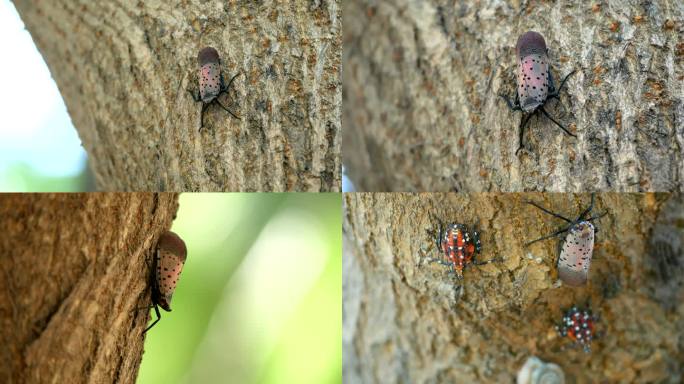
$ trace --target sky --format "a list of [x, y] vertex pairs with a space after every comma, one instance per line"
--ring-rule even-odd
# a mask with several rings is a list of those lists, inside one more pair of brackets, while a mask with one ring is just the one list
[[5, 52], [6, 60], [0, 60], [0, 82], [4, 91], [0, 93], [0, 191], [21, 191], [21, 185], [12, 184], [8, 175], [9, 169], [24, 163], [36, 173], [49, 177], [69, 177], [79, 175], [86, 165], [86, 153], [68, 114], [67, 109], [47, 66], [11, 2], [7, 0], [0, 0], [0, 52]]
[[347, 175], [344, 166], [342, 168], [342, 191], [345, 192], [355, 192], [356, 190], [353, 184]]

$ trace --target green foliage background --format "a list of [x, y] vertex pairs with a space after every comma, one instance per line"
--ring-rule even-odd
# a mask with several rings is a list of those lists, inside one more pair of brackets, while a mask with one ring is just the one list
[[172, 302], [172, 312], [162, 312], [162, 320], [148, 332], [138, 383], [338, 383], [342, 382], [341, 325], [342, 272], [341, 267], [341, 194], [283, 194], [241, 193], [207, 194], [181, 194], [179, 211], [172, 229], [185, 240], [188, 248], [188, 257]]

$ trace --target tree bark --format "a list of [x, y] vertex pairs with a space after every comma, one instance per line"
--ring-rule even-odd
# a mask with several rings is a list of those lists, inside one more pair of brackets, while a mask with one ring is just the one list
[[[386, 2], [356, 0], [344, 2], [343, 14], [345, 31], [344, 58], [343, 162], [358, 191], [548, 191], [571, 192], [604, 191], [671, 191], [684, 189], [684, 90], [681, 86], [684, 75], [682, 38], [684, 10], [680, 3], [663, 0], [645, 2], [619, 1], [589, 3], [577, 2], [462, 2], [397, 0]], [[545, 38], [556, 84], [574, 69], [559, 99], [550, 101], [544, 109], [578, 137], [569, 136], [542, 115], [532, 118], [524, 136], [525, 148], [517, 155], [520, 112], [511, 112], [498, 94], [514, 96], [516, 76], [515, 45], [518, 37], [530, 29], [540, 32]]]
[[177, 194], [42, 194], [0, 195], [0, 250], [1, 260], [0, 293], [1, 336], [3, 354], [0, 366], [0, 381], [7, 383], [76, 383], [135, 382], [143, 350], [143, 332], [149, 317], [149, 311], [136, 309], [150, 305], [149, 274], [153, 253], [160, 234], [169, 229], [178, 207]]
[[[99, 188], [103, 190], [239, 191], [340, 191], [339, 141], [341, 93], [340, 81], [341, 23], [337, 1], [290, 2], [286, 1], [175, 2], [171, 4], [145, 1], [53, 1], [39, 2], [20, 0], [14, 3], [55, 79], [86, 150]], [[214, 46], [221, 56], [225, 81], [239, 73], [228, 94], [219, 99], [242, 119], [236, 119], [214, 104], [205, 111], [205, 127], [200, 131], [200, 103], [195, 103], [189, 92], [198, 93], [198, 51], [205, 46]]]
[[[575, 289], [557, 281], [556, 265], [558, 238], [543, 241], [524, 248], [523, 244], [561, 228], [565, 223], [523, 202], [530, 199], [573, 220], [589, 203], [590, 195], [550, 194], [358, 194], [344, 195], [343, 328], [344, 382], [457, 383], [485, 382], [510, 383], [527, 357], [533, 355], [560, 365], [570, 383], [626, 382], [635, 383], [679, 383], [684, 377], [684, 260], [682, 253], [684, 242], [684, 199], [666, 194], [597, 194], [595, 213], [609, 212], [595, 222], [599, 228], [587, 285]], [[426, 262], [426, 257], [437, 257], [433, 238], [426, 233], [436, 225], [430, 213], [445, 221], [474, 225], [481, 229], [482, 253], [476, 257], [481, 261], [503, 258], [501, 262], [467, 268], [462, 282], [448, 274], [446, 266]], [[560, 320], [564, 308], [588, 303], [601, 316], [596, 329], [604, 335], [593, 341], [591, 355], [556, 334], [554, 327]]]

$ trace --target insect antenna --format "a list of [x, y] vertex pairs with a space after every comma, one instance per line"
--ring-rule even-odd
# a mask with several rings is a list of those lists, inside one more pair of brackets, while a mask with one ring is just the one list
[[539, 107], [539, 110], [548, 118], [552, 121], [558, 126], [566, 133], [571, 136], [576, 137], [578, 137], [577, 136], [569, 131], [558, 122], [554, 119], [545, 111], [543, 107]]
[[559, 99], [559, 95], [568, 78], [577, 71], [575, 70], [572, 71], [572, 72], [565, 76], [565, 78], [563, 79], [559, 88], [557, 91], [550, 95], [550, 97], [553, 97]]
[[219, 99], [215, 99], [216, 103], [223, 109], [229, 113], [231, 115], [237, 119], [240, 120], [240, 117], [237, 116], [220, 102], [220, 101], [217, 100]]

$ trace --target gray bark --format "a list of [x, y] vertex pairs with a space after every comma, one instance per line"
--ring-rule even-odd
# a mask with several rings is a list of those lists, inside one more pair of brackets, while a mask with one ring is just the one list
[[142, 356], [144, 339], [142, 333], [149, 319], [149, 311], [136, 309], [150, 305], [149, 269], [159, 234], [169, 229], [178, 207], [177, 195], [140, 193], [126, 194], [46, 194], [0, 195], [0, 309], [2, 357], [0, 361], [0, 383], [134, 383]]
[[[591, 4], [580, 2], [508, 2], [494, 1], [468, 2], [394, 0], [384, 2], [358, 0], [345, 2], [343, 12], [345, 33], [344, 60], [343, 162], [358, 191], [548, 191], [571, 192], [604, 191], [668, 191], [684, 189], [684, 72], [683, 59], [684, 3], [675, 1], [614, 1]], [[524, 137], [525, 149], [517, 156], [520, 112], [511, 112], [498, 94], [513, 95], [515, 90], [515, 45], [518, 37], [530, 29], [540, 32], [545, 38], [556, 83], [575, 68], [559, 100], [552, 100], [544, 108], [578, 137], [569, 137], [545, 117], [533, 117]]]
[[[340, 187], [339, 141], [341, 96], [340, 73], [341, 41], [341, 17], [337, 1], [308, 2], [248, 1], [159, 2], [139, 1], [19, 1], [14, 3], [55, 79], [89, 157], [91, 167], [100, 190], [243, 191], [338, 191]], [[242, 118], [237, 120], [214, 104], [205, 113], [205, 127], [199, 132], [201, 103], [195, 103], [188, 91], [198, 92], [197, 53], [205, 46], [214, 46], [221, 56], [225, 80], [239, 73], [228, 95], [221, 95], [221, 101]]]
[[[594, 213], [609, 212], [596, 222], [599, 230], [587, 285], [575, 289], [558, 282], [555, 264], [559, 239], [542, 241], [525, 248], [522, 244], [560, 229], [563, 222], [523, 203], [529, 199], [563, 215], [575, 218], [590, 201], [589, 195], [549, 194], [371, 194], [357, 193], [344, 196], [343, 247], [343, 371], [345, 383], [510, 383], [527, 357], [533, 355], [560, 365], [570, 383], [626, 382], [635, 383], [679, 383], [684, 377], [684, 261], [683, 199], [664, 194], [599, 194]], [[437, 257], [432, 238], [426, 233], [436, 225], [429, 212], [441, 219], [480, 227], [483, 248], [479, 261], [499, 259], [503, 261], [466, 269], [461, 283], [447, 273], [446, 266], [425, 262], [428, 257]], [[603, 335], [593, 342], [591, 355], [572, 347], [569, 340], [559, 337], [554, 328], [562, 316], [562, 309], [588, 303], [601, 316], [596, 329]]]

